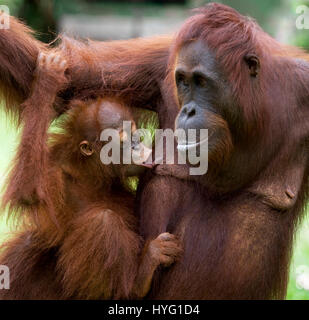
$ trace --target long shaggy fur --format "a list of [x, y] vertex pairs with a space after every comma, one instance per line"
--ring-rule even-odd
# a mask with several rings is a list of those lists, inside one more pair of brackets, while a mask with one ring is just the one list
[[[225, 116], [231, 119], [228, 125], [233, 137], [230, 146], [229, 159], [215, 163], [221, 164], [196, 181], [183, 181], [173, 177], [150, 175], [145, 177], [139, 187], [139, 209], [141, 220], [141, 233], [147, 240], [165, 231], [175, 232], [183, 239], [185, 246], [183, 259], [169, 270], [158, 272], [149, 297], [157, 299], [257, 299], [284, 298], [286, 292], [289, 263], [295, 228], [303, 213], [303, 206], [308, 197], [308, 95], [309, 79], [308, 56], [299, 49], [281, 45], [262, 31], [252, 19], [248, 19], [229, 7], [211, 3], [186, 21], [174, 40], [170, 38], [141, 39], [117, 42], [82, 42], [64, 38], [62, 51], [69, 63], [68, 75], [70, 79], [68, 86], [57, 95], [62, 100], [55, 109], [59, 114], [68, 108], [67, 101], [107, 95], [121, 97], [127, 105], [154, 109], [159, 112], [161, 127], [172, 127], [178, 108], [176, 88], [173, 71], [179, 49], [191, 41], [201, 39], [214, 53], [232, 89], [232, 97], [240, 107]], [[29, 94], [29, 84], [32, 79], [36, 56], [40, 46], [17, 21], [10, 32], [0, 34], [0, 60], [1, 86], [8, 90], [6, 96], [9, 102], [19, 102]], [[260, 57], [261, 70], [256, 82], [249, 80], [243, 56], [249, 53], [253, 53]], [[20, 113], [22, 108], [9, 104], [9, 110]], [[294, 195], [290, 200], [286, 193], [287, 187], [292, 187]], [[37, 112], [33, 105], [33, 116]], [[29, 134], [25, 139], [33, 139]], [[26, 62], [27, 69], [21, 66]]]

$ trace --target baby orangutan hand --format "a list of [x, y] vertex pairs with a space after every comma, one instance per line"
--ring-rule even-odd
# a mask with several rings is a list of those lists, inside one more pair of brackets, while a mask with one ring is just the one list
[[60, 53], [54, 52], [50, 53], [46, 53], [40, 52], [37, 59], [37, 73], [38, 81], [42, 82], [48, 81], [48, 85], [55, 84], [57, 90], [61, 89], [68, 81], [67, 77], [65, 76], [65, 72], [68, 68], [68, 64], [66, 60], [62, 57]]
[[178, 260], [183, 251], [181, 246], [175, 235], [168, 233], [161, 233], [156, 239], [152, 240], [149, 244], [148, 250], [151, 257], [156, 264], [160, 264], [164, 266], [169, 266]]

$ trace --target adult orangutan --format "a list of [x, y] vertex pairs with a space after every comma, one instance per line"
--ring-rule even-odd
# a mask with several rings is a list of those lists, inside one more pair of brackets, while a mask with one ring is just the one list
[[[185, 176], [186, 168], [165, 165], [157, 167], [157, 173], [168, 176], [150, 176], [144, 180], [140, 191], [141, 231], [146, 239], [151, 239], [161, 232], [171, 232], [177, 234], [184, 242], [184, 258], [169, 270], [158, 273], [149, 297], [159, 299], [265, 299], [285, 297], [288, 277], [288, 270], [295, 227], [300, 219], [308, 190], [309, 96], [309, 64], [305, 61], [309, 57], [297, 49], [283, 46], [262, 31], [254, 21], [242, 16], [234, 10], [222, 5], [211, 5], [202, 9], [185, 23], [177, 35], [170, 57], [170, 71], [165, 84], [177, 88], [175, 100], [181, 108], [176, 120], [176, 128], [187, 129], [209, 128], [209, 168], [206, 175], [181, 181], [176, 178]], [[183, 144], [179, 149], [188, 149], [189, 145]]]
[[[127, 106], [150, 107], [158, 111], [161, 128], [172, 127], [179, 107], [176, 128], [209, 128], [209, 169], [206, 175], [193, 178], [187, 175], [187, 168], [174, 165], [157, 167], [157, 174], [147, 174], [139, 187], [139, 202], [141, 232], [146, 239], [152, 239], [162, 232], [174, 232], [184, 241], [184, 256], [171, 269], [157, 272], [149, 298], [214, 299], [257, 299], [280, 298], [285, 296], [293, 235], [307, 196], [308, 158], [308, 99], [309, 73], [308, 56], [298, 49], [281, 45], [261, 30], [256, 23], [224, 5], [212, 4], [201, 9], [185, 23], [174, 40], [170, 38], [142, 39], [119, 42], [81, 42], [65, 39], [62, 51], [68, 61], [70, 82], [59, 95], [60, 103], [55, 105], [55, 110], [61, 113], [67, 100], [77, 97], [81, 99], [91, 96], [112, 95], [123, 98]], [[17, 23], [6, 34], [0, 33], [1, 84], [9, 89], [6, 94], [15, 101], [24, 99], [29, 91], [28, 81], [32, 78], [36, 55], [41, 45], [25, 34], [24, 28]], [[43, 122], [34, 106], [31, 114], [39, 124]], [[21, 111], [19, 107], [13, 109], [9, 106], [9, 110]], [[20, 201], [26, 196], [19, 193]]]

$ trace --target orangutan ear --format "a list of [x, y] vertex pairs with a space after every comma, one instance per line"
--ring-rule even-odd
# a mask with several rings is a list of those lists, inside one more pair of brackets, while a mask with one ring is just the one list
[[85, 140], [86, 141], [82, 141], [79, 146], [80, 146], [80, 150], [83, 155], [86, 156], [91, 156], [94, 152], [93, 148], [92, 147], [89, 142]]
[[244, 58], [244, 59], [247, 64], [249, 68], [249, 70], [250, 76], [255, 77], [258, 75], [260, 67], [260, 62], [258, 58], [255, 54], [247, 54]]

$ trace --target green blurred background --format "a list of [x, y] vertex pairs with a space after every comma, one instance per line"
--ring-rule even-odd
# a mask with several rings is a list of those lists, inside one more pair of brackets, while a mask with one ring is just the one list
[[[123, 39], [133, 37], [175, 32], [186, 17], [190, 15], [190, 9], [200, 6], [210, 1], [196, 0], [136, 0], [130, 1], [74, 0], [7, 0], [0, 3], [8, 6], [12, 15], [19, 17], [38, 32], [38, 39], [47, 42], [52, 41], [56, 34], [63, 31], [76, 36], [95, 38], [100, 40], [115, 39]], [[244, 14], [252, 16], [270, 34], [282, 42], [297, 45], [309, 50], [309, 29], [298, 30], [295, 25], [296, 20], [299, 15], [295, 12], [298, 5], [309, 5], [309, 1], [279, 0], [229, 0], [216, 2], [228, 4]], [[306, 215], [296, 235], [293, 258], [290, 270], [290, 278], [287, 299], [309, 299], [309, 219]], [[5, 187], [4, 180], [19, 140], [19, 134], [5, 114], [0, 111], [0, 188]], [[307, 290], [295, 285], [299, 268], [307, 272]], [[0, 241], [10, 234], [10, 228], [3, 218], [0, 222]]]

